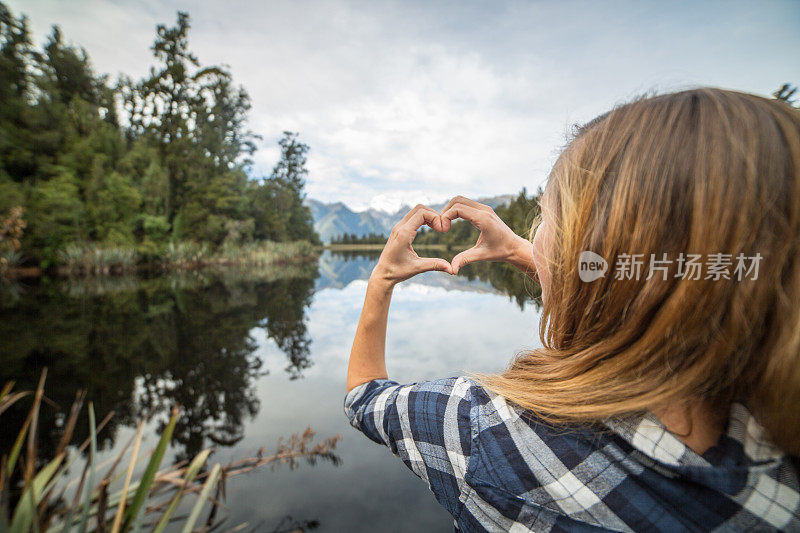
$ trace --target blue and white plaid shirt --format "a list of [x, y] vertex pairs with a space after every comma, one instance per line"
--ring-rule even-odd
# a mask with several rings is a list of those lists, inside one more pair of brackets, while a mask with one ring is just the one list
[[717, 445], [700, 455], [691, 450], [653, 415], [615, 418], [598, 427], [552, 427], [542, 423], [469, 379], [460, 377], [402, 385], [390, 380], [374, 380], [354, 388], [345, 398], [345, 411], [352, 425], [372, 440], [390, 447], [416, 475], [425, 480], [437, 499], [454, 518], [456, 530], [465, 531], [637, 531], [777, 530], [800, 531], [800, 461], [779, 451], [762, 437], [762, 428], [742, 404], [732, 405], [727, 429]]

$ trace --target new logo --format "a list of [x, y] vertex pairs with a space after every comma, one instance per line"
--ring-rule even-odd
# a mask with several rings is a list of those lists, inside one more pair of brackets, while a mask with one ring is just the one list
[[605, 276], [608, 269], [608, 263], [603, 257], [591, 251], [584, 251], [579, 255], [578, 270], [580, 279], [584, 282], [591, 282]]

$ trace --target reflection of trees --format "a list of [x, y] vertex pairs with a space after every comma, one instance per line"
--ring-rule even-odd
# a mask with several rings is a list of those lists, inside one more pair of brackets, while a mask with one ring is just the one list
[[303, 371], [311, 366], [310, 353], [310, 342], [305, 321], [305, 311], [311, 300], [314, 287], [314, 278], [296, 278], [287, 280], [280, 286], [276, 286], [270, 291], [261, 293], [257, 306], [264, 314], [264, 318], [258, 322], [260, 326], [265, 328], [268, 334], [289, 359], [289, 363], [286, 369], [292, 380], [300, 377]]
[[[289, 359], [288, 373], [294, 378], [311, 365], [305, 313], [313, 292], [315, 269], [310, 267], [301, 272], [291, 271], [283, 277], [243, 278], [229, 272], [163, 276], [151, 280], [118, 281], [42, 283], [28, 288], [15, 305], [0, 307], [0, 384], [15, 379], [18, 390], [34, 388], [42, 367], [49, 367], [45, 394], [64, 408], [70, 405], [77, 389], [85, 389], [100, 418], [113, 409], [116, 413], [109, 427], [100, 434], [102, 448], [112, 445], [118, 425], [131, 425], [134, 420], [153, 412], [163, 417], [175, 403], [184, 407], [174, 439], [189, 457], [207, 445], [206, 439], [218, 445], [232, 445], [243, 438], [243, 422], [256, 414], [260, 406], [253, 387], [254, 380], [262, 371], [251, 329], [262, 326]], [[51, 432], [41, 435], [40, 447], [44, 458], [55, 448], [59, 431], [54, 410], [43, 408], [40, 426]], [[26, 412], [21, 404], [16, 411], [3, 413], [5, 427], [20, 428]], [[0, 432], [0, 450], [10, 450], [16, 430]], [[78, 426], [74, 439], [83, 440], [87, 428]]]
[[540, 285], [514, 267], [506, 263], [486, 262], [480, 262], [467, 265], [458, 273], [465, 275], [470, 281], [476, 278], [488, 282], [495, 288], [503, 292], [516, 302], [522, 311], [526, 304], [533, 304], [537, 310], [541, 307], [541, 289]]

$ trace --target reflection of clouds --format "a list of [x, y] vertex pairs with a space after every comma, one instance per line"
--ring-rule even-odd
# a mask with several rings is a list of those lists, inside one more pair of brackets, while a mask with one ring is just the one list
[[[378, 259], [377, 255], [368, 256], [362, 255], [343, 256], [339, 254], [334, 254], [329, 250], [325, 250], [320, 257], [319, 264], [319, 276], [314, 284], [317, 291], [331, 288], [342, 289], [358, 282], [365, 287], [368, 279]], [[441, 272], [432, 271], [419, 274], [397, 286], [394, 291], [407, 290], [414, 290], [420, 287], [441, 287], [449, 290], [464, 291], [487, 292], [498, 294], [503, 293], [487, 282], [476, 278], [471, 280], [464, 276], [453, 276]]]
[[263, 362], [263, 369], [270, 372], [275, 372], [282, 371], [287, 363], [286, 354], [268, 334], [267, 330], [261, 326], [250, 330], [250, 335], [257, 347], [253, 354]]
[[[400, 530], [447, 530], [453, 520], [440, 508], [425, 485], [385, 448], [377, 446], [349, 426], [343, 412], [347, 363], [368, 283], [357, 279], [341, 289], [317, 290], [307, 313], [313, 366], [305, 371], [302, 379], [290, 381], [284, 370], [286, 357], [260, 328], [250, 331], [259, 346], [258, 353], [270, 373], [256, 382], [256, 394], [261, 400], [261, 410], [252, 422], [247, 423], [244, 441], [231, 449], [220, 450], [216, 459], [222, 461], [248, 453], [262, 445], [272, 446], [278, 437], [312, 426], [321, 439], [338, 433], [344, 437], [337, 449], [343, 465], [320, 464], [313, 468], [303, 465], [294, 472], [282, 468], [231, 480], [227, 504], [238, 519], [258, 523], [262, 517], [292, 516], [317, 518], [328, 531], [365, 531], [375, 523], [397, 523], [398, 517], [405, 517]], [[464, 370], [491, 371], [503, 369], [516, 350], [538, 346], [538, 313], [531, 305], [523, 311], [505, 295], [453, 290], [419, 283], [416, 277], [395, 287], [389, 315], [386, 351], [390, 378], [405, 382], [462, 374]], [[407, 508], [414, 508], [414, 517], [406, 516]]]
[[[531, 307], [523, 312], [505, 296], [488, 293], [454, 291], [406, 281], [394, 289], [387, 330], [387, 362], [391, 378], [403, 381], [444, 377], [469, 371], [501, 370], [517, 350], [538, 346], [538, 313]], [[362, 280], [353, 282], [342, 290], [327, 290], [316, 293], [309, 311], [309, 327], [312, 338], [312, 358], [316, 364], [307, 374], [328, 373], [344, 374], [368, 283]]]

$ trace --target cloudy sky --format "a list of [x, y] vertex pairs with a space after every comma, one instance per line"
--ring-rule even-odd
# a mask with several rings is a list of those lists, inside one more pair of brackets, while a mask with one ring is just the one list
[[157, 23], [174, 24], [176, 10], [187, 10], [191, 17], [190, 45], [203, 64], [226, 64], [252, 97], [250, 128], [263, 136], [253, 173], [268, 173], [277, 158], [276, 143], [283, 130], [295, 130], [310, 147], [307, 196], [324, 201], [342, 201], [356, 209], [371, 207], [394, 209], [401, 205], [442, 201], [458, 194], [474, 197], [531, 190], [543, 183], [571, 125], [591, 118], [634, 96], [709, 84], [767, 95], [785, 82], [800, 83], [800, 2], [523, 2], [241, 1], [6, 0], [14, 12], [27, 14], [37, 43], [42, 43], [52, 24], [59, 24], [69, 40], [86, 48], [97, 71], [143, 77], [153, 60], [150, 49]]

